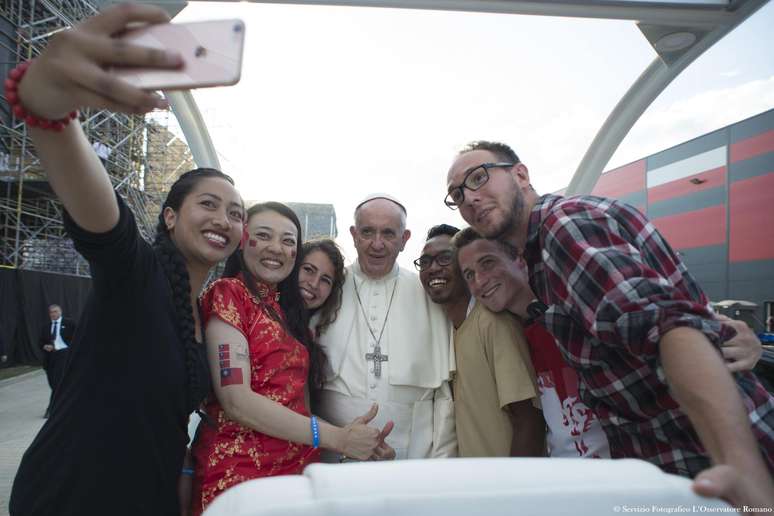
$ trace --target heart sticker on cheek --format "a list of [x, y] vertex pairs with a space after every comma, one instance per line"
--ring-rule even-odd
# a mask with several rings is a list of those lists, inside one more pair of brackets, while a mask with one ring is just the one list
[[249, 239], [248, 242], [249, 247], [256, 247], [257, 243], [258, 242], [254, 239]]
[[295, 248], [291, 250], [290, 254], [291, 258], [295, 259], [295, 258], [297, 254], [297, 250]]

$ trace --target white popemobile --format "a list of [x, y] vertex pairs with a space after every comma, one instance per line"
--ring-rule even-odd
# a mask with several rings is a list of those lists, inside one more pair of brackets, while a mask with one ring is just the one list
[[487, 459], [435, 459], [310, 465], [302, 475], [258, 479], [235, 486], [215, 499], [203, 516], [394, 516], [520, 515], [525, 516], [600, 516], [624, 513], [736, 513], [724, 501], [700, 497], [692, 492], [690, 479], [664, 473], [654, 465], [640, 460], [491, 458]]

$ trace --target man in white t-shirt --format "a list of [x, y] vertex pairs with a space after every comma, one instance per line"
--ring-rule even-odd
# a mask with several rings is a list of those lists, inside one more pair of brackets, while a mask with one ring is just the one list
[[594, 413], [580, 399], [578, 392], [578, 375], [564, 361], [553, 337], [540, 325], [532, 322], [532, 318], [540, 308], [529, 286], [526, 272], [517, 251], [504, 242], [486, 239], [471, 228], [466, 228], [456, 235], [453, 241], [460, 270], [473, 296], [490, 310], [497, 313], [507, 311], [522, 319], [533, 365], [535, 369], [543, 414], [547, 427], [547, 444], [550, 457], [610, 458], [610, 453], [607, 439]]

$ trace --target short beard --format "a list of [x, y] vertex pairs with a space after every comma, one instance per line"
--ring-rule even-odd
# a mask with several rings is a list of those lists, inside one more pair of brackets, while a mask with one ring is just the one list
[[504, 239], [510, 234], [516, 231], [520, 219], [525, 206], [525, 201], [523, 192], [517, 187], [511, 208], [506, 215], [500, 226], [495, 228], [489, 235], [485, 235], [487, 238], [499, 240]]

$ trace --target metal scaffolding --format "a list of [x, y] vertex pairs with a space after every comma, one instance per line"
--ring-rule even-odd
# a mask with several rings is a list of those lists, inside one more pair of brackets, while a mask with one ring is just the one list
[[[61, 203], [54, 197], [26, 132], [26, 126], [11, 113], [4, 97], [0, 109], [0, 267], [36, 270], [65, 274], [89, 275], [88, 268], [63, 232]], [[143, 237], [149, 240], [153, 237], [156, 219], [164, 193], [172, 182], [183, 172], [194, 167], [187, 145], [168, 130], [171, 113], [156, 113], [147, 117], [86, 110], [81, 115], [81, 122], [87, 137], [102, 160], [116, 191], [124, 198], [134, 214]], [[18, 62], [30, 59], [39, 53], [50, 36], [97, 12], [94, 1], [87, 0], [3, 0], [0, 4], [0, 74], [4, 77]]]

